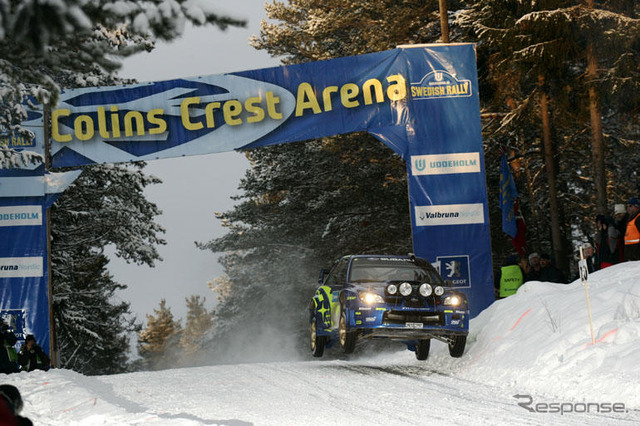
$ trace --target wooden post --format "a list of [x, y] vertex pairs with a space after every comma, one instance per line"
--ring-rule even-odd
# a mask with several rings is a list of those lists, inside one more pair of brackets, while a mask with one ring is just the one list
[[561, 231], [561, 225], [559, 209], [559, 205], [557, 197], [557, 188], [555, 156], [554, 144], [552, 140], [549, 107], [549, 100], [545, 88], [545, 80], [544, 75], [539, 74], [538, 79], [538, 84], [540, 91], [540, 110], [542, 126], [542, 141], [544, 157], [544, 161], [547, 173], [547, 178], [549, 189], [548, 195], [549, 201], [549, 214], [551, 225], [552, 247], [558, 268], [566, 274], [569, 268], [568, 268]]
[[439, 0], [440, 18], [441, 25], [442, 41], [444, 43], [449, 43], [449, 38], [448, 15], [447, 4], [446, 0]]
[[[53, 312], [53, 290], [51, 272], [51, 237], [50, 228], [51, 224], [50, 209], [46, 208], [46, 236], [47, 242], [46, 246], [47, 254], [47, 278], [48, 296], [49, 318], [49, 344], [50, 362], [51, 368], [57, 368], [59, 363], [58, 356], [55, 323]], [[50, 169], [50, 134], [49, 130], [50, 120], [50, 105], [46, 104], [43, 108], [44, 148], [44, 163], [45, 173]]]
[[585, 295], [586, 297], [588, 314], [590, 327], [591, 339], [592, 344], [595, 344], [595, 339], [593, 325], [592, 314], [590, 302], [590, 298], [588, 290], [588, 269], [586, 259], [584, 259], [583, 248], [584, 247], [580, 246], [580, 253], [579, 270], [582, 283], [585, 289]]

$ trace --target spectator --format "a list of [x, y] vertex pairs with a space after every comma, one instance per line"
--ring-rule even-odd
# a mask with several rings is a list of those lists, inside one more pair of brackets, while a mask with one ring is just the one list
[[498, 298], [503, 298], [515, 294], [524, 281], [524, 274], [522, 269], [518, 263], [518, 256], [515, 254], [511, 254], [507, 259], [504, 266], [502, 266], [499, 275], [497, 282], [498, 282]]
[[614, 204], [613, 221], [613, 226], [618, 230], [620, 237], [618, 240], [618, 249], [619, 259], [618, 263], [625, 261], [624, 252], [624, 236], [626, 232], [626, 228], [628, 217], [625, 206], [624, 204]]
[[16, 387], [12, 385], [5, 384], [0, 386], [0, 424], [4, 426], [33, 426], [33, 423], [28, 418], [20, 416], [23, 405], [23, 401], [19, 391]]
[[529, 255], [528, 260], [529, 265], [526, 272], [524, 280], [525, 282], [530, 281], [540, 281], [541, 267], [540, 261], [540, 257], [538, 253], [534, 252]]
[[17, 358], [17, 354], [14, 346], [17, 342], [17, 338], [6, 323], [0, 317], [0, 373], [10, 374], [11, 373], [18, 372]]
[[586, 243], [582, 245], [582, 252], [583, 256], [587, 263], [587, 268], [589, 273], [593, 273], [596, 269], [594, 258], [595, 251], [591, 243]]
[[19, 362], [21, 371], [32, 371], [36, 369], [44, 370], [48, 370], [50, 365], [50, 359], [40, 346], [36, 342], [34, 335], [27, 335], [25, 342], [22, 346], [18, 354], [18, 362]]
[[633, 197], [627, 203], [627, 211], [629, 219], [627, 225], [624, 239], [625, 243], [624, 254], [625, 260], [629, 261], [640, 260], [640, 203], [637, 198]]
[[566, 279], [563, 273], [557, 268], [552, 264], [551, 260], [550, 255], [546, 253], [542, 253], [540, 256], [540, 281], [552, 282], [559, 283], [566, 283]]
[[595, 270], [600, 270], [615, 264], [619, 263], [620, 259], [619, 248], [622, 240], [619, 233], [614, 224], [613, 218], [602, 215], [598, 215], [596, 218], [596, 239], [595, 262], [594, 261]]

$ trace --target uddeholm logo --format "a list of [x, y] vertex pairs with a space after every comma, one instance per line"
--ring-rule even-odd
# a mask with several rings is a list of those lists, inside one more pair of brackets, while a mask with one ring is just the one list
[[448, 174], [471, 173], [480, 173], [480, 160], [479, 153], [475, 152], [469, 152], [467, 153], [456, 153], [444, 154], [411, 156], [412, 172], [413, 176], [426, 175], [439, 175]]

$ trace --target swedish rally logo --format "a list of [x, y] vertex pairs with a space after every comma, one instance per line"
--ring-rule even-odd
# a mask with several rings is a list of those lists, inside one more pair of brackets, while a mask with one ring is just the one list
[[411, 92], [413, 99], [434, 99], [445, 98], [470, 97], [472, 93], [470, 80], [457, 79], [455, 75], [446, 71], [438, 70], [425, 75], [420, 82], [415, 83], [411, 83]]

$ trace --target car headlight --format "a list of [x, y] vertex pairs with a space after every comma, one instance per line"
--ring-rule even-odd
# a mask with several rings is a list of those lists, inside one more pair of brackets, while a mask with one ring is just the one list
[[453, 306], [458, 306], [462, 303], [462, 299], [460, 296], [456, 295], [452, 295], [446, 297], [443, 302], [444, 305]]
[[409, 296], [412, 292], [413, 289], [411, 284], [407, 282], [404, 282], [400, 284], [399, 289], [401, 295], [405, 296]]
[[363, 302], [367, 304], [385, 303], [383, 302], [385, 302], [383, 297], [378, 294], [370, 292], [360, 292], [359, 295], [359, 299]]
[[419, 289], [419, 293], [424, 297], [430, 296], [432, 294], [433, 290], [430, 284], [426, 283], [424, 283], [420, 285]]
[[435, 295], [438, 296], [442, 296], [444, 293], [444, 288], [441, 286], [436, 286], [434, 290]]
[[389, 284], [386, 289], [387, 293], [390, 295], [394, 295], [397, 293], [398, 289], [398, 287], [394, 284]]

